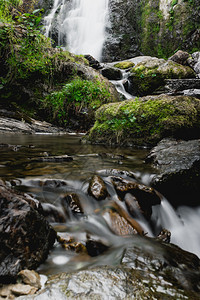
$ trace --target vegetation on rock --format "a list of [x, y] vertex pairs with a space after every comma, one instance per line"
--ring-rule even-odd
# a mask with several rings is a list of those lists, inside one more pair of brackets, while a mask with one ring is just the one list
[[92, 142], [123, 145], [155, 145], [160, 140], [165, 137], [170, 136], [187, 139], [192, 137], [199, 136], [200, 121], [200, 100], [192, 97], [160, 95], [161, 96], [151, 96], [115, 103], [106, 104], [99, 108], [96, 113], [96, 121], [93, 128], [90, 131], [87, 139]]
[[[8, 14], [9, 11], [3, 12], [4, 6], [0, 5], [0, 9], [3, 23], [0, 23], [0, 81], [1, 97], [0, 106], [6, 107], [11, 105], [24, 110], [33, 116], [36, 115], [49, 120], [61, 125], [69, 125], [69, 121], [64, 118], [64, 110], [66, 110], [66, 116], [74, 107], [75, 111], [74, 115], [78, 116], [77, 111], [81, 111], [84, 105], [84, 113], [86, 117], [89, 109], [92, 113], [89, 124], [93, 119], [93, 110], [98, 107], [103, 103], [110, 101], [116, 101], [118, 96], [113, 86], [97, 72], [88, 67], [88, 62], [83, 56], [70, 53], [59, 48], [52, 48], [50, 39], [45, 37], [40, 30], [40, 23], [42, 14], [41, 10], [37, 9], [30, 13], [22, 13], [15, 9], [15, 14]], [[9, 6], [13, 7], [13, 0], [9, 0]], [[67, 101], [63, 102], [66, 95]], [[70, 107], [66, 107], [68, 103]]]
[[131, 75], [129, 78], [133, 86], [135, 93], [140, 96], [146, 95], [150, 94], [159, 88], [165, 85], [164, 79], [176, 79], [195, 78], [195, 73], [190, 67], [182, 65], [170, 60], [166, 61], [163, 59], [151, 58], [151, 59], [141, 62], [131, 69]]

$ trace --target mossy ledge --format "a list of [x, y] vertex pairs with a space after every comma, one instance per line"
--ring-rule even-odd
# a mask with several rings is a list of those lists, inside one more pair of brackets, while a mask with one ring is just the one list
[[172, 137], [186, 139], [200, 137], [200, 100], [196, 98], [187, 96], [170, 96], [165, 94], [157, 96], [148, 96], [122, 102], [106, 104], [99, 108], [96, 113], [96, 121], [93, 127], [86, 136], [86, 140], [92, 143], [103, 143], [112, 145], [129, 146], [137, 145], [138, 146], [152, 146], [165, 137]]

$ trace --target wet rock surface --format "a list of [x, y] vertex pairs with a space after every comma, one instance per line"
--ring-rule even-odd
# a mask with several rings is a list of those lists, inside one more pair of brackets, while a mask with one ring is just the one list
[[35, 269], [46, 259], [50, 249], [54, 243], [56, 235], [53, 229], [49, 225], [42, 215], [38, 211], [36, 208], [36, 204], [32, 201], [28, 201], [26, 197], [13, 191], [4, 185], [2, 181], [0, 183], [0, 207], [1, 205], [0, 232], [1, 241], [0, 250], [0, 282], [11, 281], [15, 279], [18, 272], [24, 268]]
[[199, 176], [200, 172], [200, 140], [191, 140], [187, 141], [170, 139], [164, 139], [155, 147], [151, 151], [146, 161], [148, 162], [152, 162], [156, 167], [159, 170], [160, 174], [155, 175], [152, 180], [152, 185], [165, 196], [175, 207], [182, 204], [189, 205], [198, 205], [200, 204], [198, 196], [200, 192], [200, 180]]
[[132, 215], [137, 214], [137, 211], [139, 211], [148, 219], [150, 218], [152, 211], [152, 207], [153, 205], [157, 205], [161, 203], [161, 198], [153, 188], [145, 186], [146, 185], [141, 184], [118, 177], [111, 177], [112, 182], [119, 197], [122, 201], [126, 200], [125, 201], [128, 210]]
[[[121, 253], [122, 263], [117, 266], [109, 267], [105, 266], [96, 268], [91, 270], [84, 270], [70, 274], [63, 273], [51, 276], [49, 278], [44, 289], [36, 295], [25, 298], [39, 300], [47, 298], [51, 300], [58, 298], [61, 299], [99, 299], [103, 300], [110, 299], [149, 299], [153, 298], [160, 299], [198, 299], [199, 291], [199, 276], [200, 268], [199, 259], [194, 255], [184, 251], [173, 245], [164, 243], [160, 244], [151, 252], [140, 249], [136, 247], [130, 247], [125, 254]], [[158, 253], [159, 248], [162, 248], [162, 252]], [[25, 299], [24, 297], [19, 297], [20, 300]], [[149, 244], [149, 249], [151, 248], [151, 244]]]
[[91, 180], [89, 184], [88, 190], [88, 194], [94, 197], [97, 201], [103, 200], [108, 196], [108, 192], [105, 184], [101, 177], [97, 175], [94, 175], [91, 179]]

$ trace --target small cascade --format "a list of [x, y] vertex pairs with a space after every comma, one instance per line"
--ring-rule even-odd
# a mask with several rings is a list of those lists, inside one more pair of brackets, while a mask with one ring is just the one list
[[152, 218], [154, 221], [157, 228], [164, 228], [168, 229], [171, 233], [171, 242], [190, 252], [194, 253], [200, 257], [200, 246], [199, 225], [200, 207], [194, 208], [183, 206], [179, 207], [176, 212], [166, 199], [163, 199], [160, 206], [153, 209], [153, 214]]
[[101, 59], [102, 50], [105, 38], [105, 30], [108, 12], [108, 0], [73, 0], [69, 1], [61, 0], [54, 0], [54, 5], [48, 16], [44, 17], [44, 21], [45, 35], [51, 37], [53, 30], [54, 32], [56, 27], [57, 33], [58, 45], [65, 47], [71, 52], [77, 54], [90, 54], [98, 60], [102, 60]]
[[126, 71], [128, 70], [123, 71], [125, 70], [120, 70], [122, 74], [122, 78], [119, 80], [111, 80], [111, 82], [115, 85], [116, 89], [119, 93], [125, 97], [125, 99], [133, 99], [134, 97], [134, 96], [127, 92], [125, 88], [125, 85], [129, 85], [130, 84], [128, 80], [129, 72]]

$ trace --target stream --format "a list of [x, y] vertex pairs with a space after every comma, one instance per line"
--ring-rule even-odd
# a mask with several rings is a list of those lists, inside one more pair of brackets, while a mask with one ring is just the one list
[[[57, 206], [61, 211], [60, 198], [63, 194], [70, 192], [77, 193], [80, 197], [81, 203], [84, 208], [84, 215], [80, 217], [72, 216], [65, 222], [52, 224], [62, 237], [66, 239], [70, 237], [84, 244], [88, 235], [97, 241], [103, 242], [110, 249], [105, 254], [89, 258], [82, 254], [64, 249], [57, 243], [46, 261], [38, 270], [43, 274], [49, 274], [66, 271], [72, 271], [100, 265], [116, 265], [120, 262], [124, 249], [132, 243], [142, 248], [149, 247], [149, 241], [145, 244], [135, 237], [122, 237], [115, 234], [111, 231], [106, 218], [94, 212], [106, 205], [107, 200], [97, 201], [87, 194], [89, 179], [95, 174], [101, 175], [106, 185], [112, 201], [117, 199], [116, 193], [111, 185], [109, 176], [121, 171], [129, 171], [123, 176], [130, 174], [139, 182], [148, 185], [156, 170], [143, 162], [149, 151], [145, 149], [119, 148], [112, 148], [102, 145], [90, 145], [80, 143], [81, 134], [64, 134], [60, 135], [48, 134], [25, 135], [21, 134], [0, 134], [0, 143], [9, 144], [9, 147], [0, 145], [0, 177], [13, 185], [17, 189], [31, 195], [45, 205], [50, 204]], [[154, 237], [159, 233], [161, 228], [165, 228], [171, 231], [171, 242], [183, 248], [200, 256], [200, 247], [199, 222], [200, 208], [178, 207], [176, 212], [167, 200], [163, 198], [160, 205], [153, 206], [153, 211], [150, 224], [140, 215], [136, 218], [149, 237]], [[74, 159], [70, 161], [38, 161], [40, 157], [56, 156], [69, 155]], [[154, 245], [150, 245], [151, 251], [155, 250]], [[55, 185], [55, 180], [62, 183]], [[46, 185], [48, 179], [50, 184]]]

